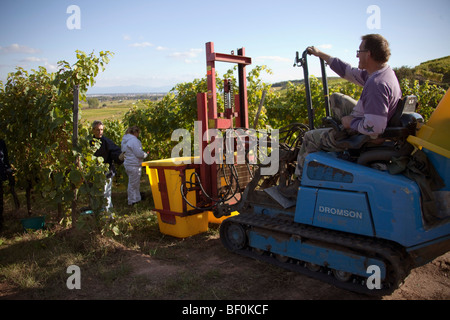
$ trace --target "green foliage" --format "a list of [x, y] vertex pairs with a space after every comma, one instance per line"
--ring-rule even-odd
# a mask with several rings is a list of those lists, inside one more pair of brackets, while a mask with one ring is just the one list
[[[126, 127], [136, 125], [141, 129], [140, 139], [144, 150], [149, 151], [149, 159], [157, 159], [170, 157], [171, 151], [175, 143], [170, 141], [172, 132], [178, 128], [193, 127], [194, 123], [192, 112], [189, 108], [194, 108], [192, 104], [192, 99], [179, 93], [175, 94], [174, 89], [164, 97], [160, 102], [156, 103], [152, 101], [139, 101], [140, 105], [145, 105], [145, 108], [139, 108], [135, 107], [125, 114], [124, 121]], [[182, 100], [186, 103], [181, 105], [178, 100]], [[195, 89], [192, 89], [192, 94], [195, 93]], [[194, 110], [196, 113], [196, 106]]]
[[429, 80], [421, 84], [418, 80], [412, 82], [407, 79], [403, 79], [400, 83], [403, 96], [410, 95], [416, 95], [418, 98], [418, 107], [417, 112], [422, 115], [425, 121], [428, 121], [431, 115], [445, 94], [446, 90], [436, 85], [430, 85]]
[[[302, 123], [306, 125], [309, 124], [307, 108], [307, 101], [305, 87], [304, 83], [295, 83], [288, 82], [285, 90], [273, 92], [269, 97], [266, 104], [268, 123], [275, 128], [280, 128], [288, 125], [294, 122]], [[311, 97], [314, 116], [314, 126], [319, 128], [322, 124], [322, 118], [326, 115], [324, 94], [322, 81], [311, 75], [310, 81]], [[335, 82], [335, 84], [329, 86], [329, 93], [338, 92], [348, 95], [355, 99], [359, 99], [362, 91], [362, 88], [346, 81], [341, 82]]]
[[122, 138], [127, 128], [125, 126], [123, 122], [119, 119], [116, 119], [112, 120], [109, 119], [102, 121], [104, 125], [104, 135], [114, 142], [116, 145], [120, 146]]
[[[262, 97], [264, 91], [266, 91], [266, 97], [264, 101], [265, 103], [270, 97], [271, 85], [263, 82], [260, 77], [262, 73], [272, 74], [272, 71], [268, 67], [264, 65], [265, 66], [257, 66], [250, 71], [247, 78], [248, 82], [247, 86], [248, 96], [248, 108], [249, 126], [253, 127], [256, 116]], [[268, 118], [266, 109], [262, 107], [258, 120], [257, 128], [266, 128]]]
[[306, 98], [304, 87], [304, 85], [295, 85], [289, 82], [284, 92], [275, 92], [268, 97], [265, 105], [267, 112], [268, 123], [274, 128], [280, 128], [290, 123], [297, 122], [303, 122], [303, 120], [307, 119]]
[[87, 98], [87, 100], [89, 108], [96, 108], [98, 107], [100, 103], [98, 99], [96, 98]]
[[[35, 191], [40, 191], [47, 199], [67, 209], [77, 194], [91, 198], [99, 194], [100, 186], [104, 181], [99, 173], [105, 172], [106, 168], [101, 159], [95, 158], [93, 154], [93, 147], [89, 144], [90, 132], [80, 126], [80, 134], [78, 145], [74, 147], [72, 143], [73, 127], [73, 97], [74, 87], [78, 86], [81, 99], [85, 99], [87, 87], [94, 84], [94, 79], [98, 72], [109, 60], [110, 52], [100, 52], [100, 57], [96, 57], [93, 53], [87, 55], [81, 51], [77, 51], [77, 62], [72, 65], [65, 61], [59, 62], [59, 72], [49, 74], [43, 66], [29, 73], [18, 66], [15, 73], [9, 74], [6, 84], [0, 86], [0, 126], [2, 130], [2, 137], [7, 142], [11, 160], [15, 169], [16, 180], [20, 186], [30, 188], [34, 186]], [[93, 199], [93, 204], [98, 206], [100, 201]]]
[[[2, 129], [2, 134], [7, 143], [11, 159], [17, 170], [16, 174], [19, 179], [19, 185], [24, 187], [38, 179], [37, 175], [41, 166], [51, 165], [54, 160], [51, 151], [57, 149], [68, 150], [68, 142], [70, 135], [65, 134], [61, 125], [69, 121], [70, 116], [64, 108], [64, 104], [59, 104], [58, 88], [52, 84], [55, 80], [55, 74], [48, 74], [44, 67], [32, 74], [19, 67], [15, 73], [9, 75], [6, 85], [1, 87], [0, 97], [1, 101], [0, 118], [0, 125]], [[44, 154], [49, 154], [46, 158], [42, 158]]]
[[330, 94], [336, 92], [344, 94], [349, 96], [358, 101], [362, 93], [363, 87], [359, 86], [348, 81], [343, 80], [343, 81], [338, 82], [330, 86], [329, 90]]

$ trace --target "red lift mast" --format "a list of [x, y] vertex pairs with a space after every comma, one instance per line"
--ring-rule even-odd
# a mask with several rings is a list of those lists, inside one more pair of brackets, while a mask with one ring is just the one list
[[[210, 138], [206, 136], [207, 129], [222, 129], [239, 128], [248, 129], [248, 111], [247, 90], [246, 67], [252, 63], [251, 58], [245, 56], [245, 48], [238, 49], [237, 55], [218, 53], [214, 51], [214, 43], [209, 41], [206, 45], [207, 77], [207, 93], [198, 93], [197, 97], [198, 113], [198, 120], [202, 123], [200, 136], [200, 149], [202, 156]], [[235, 97], [235, 110], [226, 109], [224, 114], [218, 113], [217, 106], [217, 94], [216, 90], [215, 65], [216, 62], [222, 62], [238, 64], [239, 93]], [[214, 163], [209, 165], [203, 160], [200, 166], [200, 175], [201, 183], [205, 190], [211, 198], [217, 199], [218, 191], [217, 165]]]

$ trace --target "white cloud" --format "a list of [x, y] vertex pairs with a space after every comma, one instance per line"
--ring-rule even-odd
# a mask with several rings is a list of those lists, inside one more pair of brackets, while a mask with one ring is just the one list
[[321, 49], [331, 49], [333, 46], [330, 44], [324, 44], [317, 46]]
[[194, 49], [189, 49], [188, 51], [180, 52], [175, 52], [171, 54], [169, 54], [169, 57], [177, 59], [184, 60], [185, 63], [190, 64], [199, 62], [200, 61], [194, 59], [197, 58], [199, 54], [203, 52], [203, 49], [198, 49], [192, 48]]
[[152, 72], [145, 72], [148, 74], [139, 74], [131, 75], [127, 74], [125, 75], [109, 76], [102, 72], [96, 79], [95, 88], [106, 87], [124, 87], [128, 86], [147, 87], [167, 87], [167, 91], [173, 87], [178, 83], [187, 82], [191, 81], [196, 78], [202, 77], [202, 74], [191, 73], [171, 75], [160, 73], [152, 74]]
[[131, 41], [131, 37], [128, 35], [123, 35], [123, 40], [126, 41]]
[[203, 50], [201, 49], [190, 49], [189, 51], [179, 52], [175, 52], [169, 55], [170, 57], [186, 59], [189, 58], [194, 58], [198, 56]]
[[258, 56], [260, 57], [256, 57], [255, 60], [260, 61], [267, 61], [267, 60], [279, 62], [290, 62], [293, 60], [288, 58], [277, 56]]
[[45, 58], [31, 57], [26, 57], [28, 58], [21, 59], [20, 62], [46, 62], [49, 60]]
[[12, 44], [6, 47], [1, 47], [0, 45], [0, 52], [3, 53], [22, 53], [29, 54], [38, 53], [41, 51], [38, 49], [32, 48], [22, 45], [16, 44]]
[[28, 57], [23, 59], [19, 60], [20, 63], [22, 63], [22, 67], [27, 67], [31, 65], [38, 65], [42, 66], [46, 68], [48, 72], [54, 72], [58, 71], [58, 65], [49, 63], [47, 58], [32, 57]]
[[44, 66], [47, 70], [47, 71], [51, 72], [55, 72], [58, 71], [58, 66], [53, 64], [51, 64], [47, 62], [45, 62]]
[[131, 47], [137, 47], [141, 48], [150, 47], [154, 45], [149, 42], [141, 42], [139, 43], [135, 43], [128, 45]]
[[160, 51], [164, 51], [169, 49], [166, 47], [158, 46], [156, 49], [156, 50]]

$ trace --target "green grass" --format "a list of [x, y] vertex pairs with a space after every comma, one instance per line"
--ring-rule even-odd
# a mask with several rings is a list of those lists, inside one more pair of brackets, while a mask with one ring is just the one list
[[[117, 218], [111, 223], [119, 228], [120, 232], [119, 236], [112, 236], [108, 233], [109, 229], [107, 223], [89, 216], [80, 216], [79, 221], [83, 219], [83, 224], [78, 224], [76, 229], [61, 225], [56, 209], [37, 194], [33, 195], [32, 206], [33, 216], [46, 215], [46, 229], [36, 231], [24, 231], [19, 220], [28, 217], [24, 191], [18, 191], [21, 208], [14, 211], [12, 198], [10, 194], [5, 194], [5, 225], [0, 235], [0, 283], [5, 282], [21, 291], [32, 292], [33, 296], [49, 299], [64, 293], [67, 289], [64, 284], [67, 278], [66, 267], [74, 264], [84, 268], [87, 274], [98, 279], [104, 285], [110, 284], [117, 279], [126, 277], [129, 273], [130, 267], [120, 261], [120, 255], [113, 254], [122, 246], [128, 246], [135, 249], [141, 247], [150, 240], [158, 242], [161, 236], [152, 201], [151, 192], [145, 202], [132, 208], [128, 207], [127, 203], [126, 186], [116, 184], [113, 189], [113, 201]], [[142, 177], [142, 191], [148, 193], [150, 187], [145, 173]]]
[[137, 100], [114, 101], [106, 101], [101, 103], [100, 105], [106, 104], [106, 106], [97, 108], [87, 108], [86, 104], [81, 104], [81, 111], [82, 121], [86, 121], [90, 123], [95, 120], [102, 120], [102, 121], [107, 119], [111, 120], [116, 119], [120, 119], [129, 109], [133, 107]]
[[[194, 297], [205, 298], [205, 287], [208, 281], [218, 276], [218, 270], [210, 270], [203, 276], [194, 268], [184, 269], [190, 260], [186, 253], [209, 246], [207, 242], [210, 237], [218, 238], [218, 228], [212, 227], [207, 233], [191, 239], [181, 240], [160, 233], [158, 222], [147, 176], [143, 174], [141, 184], [141, 191], [145, 193], [145, 200], [131, 208], [127, 204], [126, 183], [113, 186], [114, 220], [104, 219], [98, 220], [91, 216], [83, 216], [83, 224], [78, 224], [75, 229], [59, 224], [60, 220], [54, 207], [35, 194], [32, 202], [33, 216], [46, 215], [46, 229], [36, 231], [23, 231], [20, 220], [27, 217], [25, 195], [23, 191], [17, 192], [22, 208], [16, 211], [10, 194], [5, 195], [5, 228], [0, 234], [0, 300], [2, 296], [2, 286], [6, 286], [19, 293], [21, 299], [83, 299], [85, 292], [99, 299], [133, 298], [138, 299], [165, 299]], [[130, 263], [129, 256], [138, 254], [172, 266], [181, 270], [156, 283], [149, 282], [144, 276], [133, 274], [133, 267]], [[67, 269], [71, 265], [78, 265], [82, 271], [82, 290], [76, 292], [67, 289], [66, 282], [68, 278]], [[117, 227], [120, 233], [115, 235], [110, 231], [112, 226]], [[215, 292], [220, 292], [219, 288], [215, 288]]]

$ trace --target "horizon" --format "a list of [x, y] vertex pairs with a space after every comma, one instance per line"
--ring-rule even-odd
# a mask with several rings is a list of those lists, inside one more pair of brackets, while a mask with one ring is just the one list
[[[174, 87], [170, 88], [166, 86], [166, 91], [151, 91], [153, 90], [160, 89], [164, 87], [156, 88], [149, 88], [149, 91], [136, 91], [137, 88], [141, 89], [143, 88], [138, 86], [132, 87], [135, 90], [127, 92], [123, 91], [107, 92], [108, 91], [115, 90], [119, 88], [127, 88], [127, 86], [117, 86], [115, 87], [104, 87], [98, 90], [106, 89], [104, 93], [100, 91], [93, 93], [87, 93], [88, 96], [109, 96], [114, 95], [118, 96], [135, 95], [164, 95], [171, 91]], [[291, 79], [278, 81], [273, 83], [269, 83], [269, 85], [274, 86], [285, 83], [290, 82], [300, 82], [304, 81], [303, 77], [302, 79]], [[414, 68], [426, 63], [432, 62], [450, 57], [450, 55], [425, 61], [421, 62], [417, 65], [410, 68]], [[327, 68], [327, 80], [336, 79], [340, 79], [340, 77], [336, 75], [332, 76], [333, 77], [328, 76], [328, 72], [333, 70]], [[318, 76], [317, 75], [317, 79], [321, 80], [322, 75]], [[90, 89], [96, 89], [94, 87]], [[400, 67], [405, 67], [404, 65]]]

